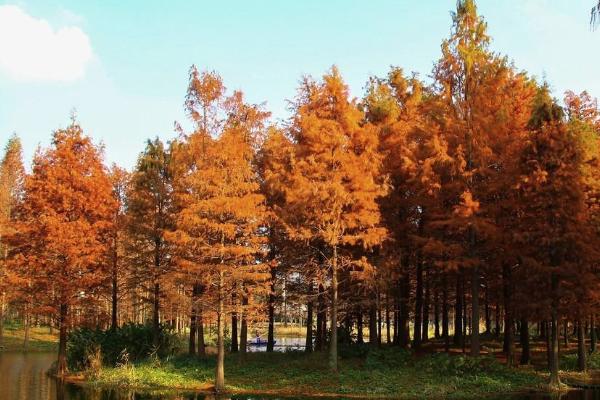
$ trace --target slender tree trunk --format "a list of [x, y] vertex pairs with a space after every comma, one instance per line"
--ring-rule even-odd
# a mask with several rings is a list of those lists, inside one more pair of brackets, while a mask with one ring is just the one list
[[[238, 352], [239, 348], [238, 341], [238, 323], [237, 312], [233, 311], [231, 315], [231, 351], [233, 353]], [[232, 294], [232, 304], [235, 311], [236, 296], [235, 294]]]
[[192, 291], [191, 307], [190, 322], [189, 345], [189, 349], [188, 351], [190, 355], [196, 355], [196, 346], [197, 324], [197, 305], [198, 285], [194, 283]]
[[267, 348], [267, 352], [274, 352], [274, 326], [275, 294], [275, 287], [276, 273], [274, 267], [271, 270], [271, 284], [269, 296], [268, 315], [268, 329]]
[[321, 283], [318, 287], [317, 303], [318, 305], [317, 316], [315, 348], [316, 351], [323, 351], [325, 342], [324, 339], [325, 334], [324, 330], [325, 310], [324, 297], [323, 293], [324, 289]]
[[419, 348], [421, 344], [422, 339], [421, 328], [422, 330], [423, 294], [423, 275], [422, 264], [419, 256], [416, 265], [416, 283], [415, 306], [413, 332], [413, 344], [414, 348]]
[[547, 324], [545, 320], [540, 323], [540, 339], [546, 339], [547, 337]]
[[24, 309], [24, 314], [23, 318], [24, 326], [24, 336], [23, 347], [26, 351], [27, 350], [29, 345], [30, 331], [30, 314], [29, 305], [30, 304], [26, 303]]
[[245, 295], [243, 295], [242, 300], [242, 313], [241, 317], [240, 340], [240, 350], [242, 354], [246, 354], [247, 350], [247, 340], [248, 336], [247, 327], [247, 310], [246, 310], [248, 303], [248, 297]]
[[204, 337], [203, 311], [201, 303], [197, 308], [197, 348], [198, 356], [203, 357], [206, 355], [206, 349]]
[[329, 367], [331, 371], [336, 372], [338, 368], [337, 361], [337, 335], [338, 291], [337, 266], [338, 259], [337, 258], [337, 246], [333, 245], [333, 250], [331, 266], [332, 268], [332, 288], [331, 311], [331, 337], [329, 353]]
[[386, 308], [385, 312], [386, 324], [386, 343], [389, 344], [391, 343], [391, 332], [390, 321], [391, 323], [390, 314], [390, 295], [389, 290], [386, 296]]
[[504, 302], [504, 338], [503, 351], [505, 352], [507, 359], [507, 365], [511, 366], [513, 365], [514, 351], [514, 339], [513, 332], [514, 324], [512, 312], [511, 298], [512, 294], [512, 276], [510, 266], [504, 264], [503, 269], [503, 280], [504, 288], [503, 286]]
[[67, 372], [66, 346], [67, 338], [67, 328], [68, 306], [65, 304], [61, 304], [59, 308], [59, 346], [58, 353], [57, 376], [63, 378]]
[[455, 346], [462, 346], [463, 340], [463, 314], [462, 316], [463, 308], [463, 303], [462, 305], [463, 297], [462, 291], [463, 293], [462, 277], [460, 271], [456, 278], [456, 298], [455, 302], [454, 325], [454, 334], [453, 341]]
[[440, 314], [439, 293], [439, 284], [436, 284], [435, 290], [434, 293], [434, 336], [437, 340], [441, 337], [440, 330], [440, 317], [439, 319]]
[[[306, 329], [305, 352], [310, 353], [313, 349], [313, 299], [309, 298], [307, 305], [307, 312]], [[312, 286], [310, 291], [312, 292]]]
[[485, 333], [486, 335], [490, 335], [492, 330], [491, 323], [491, 313], [489, 301], [489, 286], [487, 285], [487, 281], [486, 279], [485, 296], [485, 300], [484, 298], [485, 304]]
[[399, 342], [402, 348], [407, 348], [410, 342], [409, 321], [410, 280], [410, 276], [407, 268], [408, 264], [408, 258], [406, 256], [404, 266], [405, 266], [403, 275], [401, 279], [401, 291], [400, 295], [399, 318]]
[[499, 301], [497, 299], [495, 307], [495, 330], [494, 334], [498, 339], [500, 336], [501, 328], [500, 323], [501, 325], [501, 309]]
[[520, 362], [521, 365], [528, 365], [530, 362], [530, 347], [529, 328], [529, 324], [527, 319], [523, 317], [520, 322], [520, 341], [522, 350]]
[[118, 326], [118, 281], [117, 260], [116, 249], [113, 255], [113, 264], [111, 273], [112, 293], [111, 323], [111, 328], [114, 332]]
[[0, 295], [0, 349], [3, 348], [4, 336], [4, 316], [5, 298], [5, 294], [3, 291]]
[[590, 352], [595, 354], [596, 350], [597, 338], [596, 332], [595, 321], [595, 317], [594, 313], [592, 313], [590, 319]]
[[429, 270], [428, 267], [425, 271], [424, 289], [423, 310], [423, 322], [421, 334], [421, 339], [423, 343], [428, 342], [429, 338], [428, 333], [429, 335], [429, 325], [430, 303], [430, 299], [431, 295], [430, 288], [430, 281], [429, 283], [430, 277]]
[[382, 316], [380, 300], [380, 294], [378, 291], [377, 296], [377, 343], [380, 347], [382, 343]]
[[449, 316], [448, 293], [448, 284], [447, 275], [448, 274], [444, 273], [443, 280], [442, 306], [442, 336], [444, 339], [445, 352], [449, 352], [450, 347], [449, 332]]
[[480, 284], [479, 267], [474, 267], [472, 272], [471, 293], [471, 332], [470, 339], [471, 347], [470, 352], [472, 356], [476, 357], [480, 355], [480, 343], [479, 338], [480, 330], [479, 295]]
[[369, 344], [373, 346], [375, 346], [376, 345], [378, 341], [377, 336], [377, 316], [376, 311], [377, 313], [376, 305], [372, 303], [369, 308]]
[[154, 285], [153, 302], [153, 344], [156, 350], [159, 346], [160, 322], [159, 318], [160, 298], [160, 284], [156, 280]]
[[225, 294], [224, 289], [224, 275], [223, 271], [219, 271], [218, 301], [218, 309], [217, 322], [218, 326], [217, 333], [217, 361], [215, 377], [215, 392], [221, 392], [225, 390], [224, 369], [225, 350], [224, 345], [224, 326], [225, 322], [224, 301]]
[[578, 370], [584, 372], [587, 368], [586, 352], [585, 343], [585, 330], [582, 323], [582, 319], [578, 317], [577, 323], [577, 327], [578, 349]]
[[364, 343], [363, 324], [363, 319], [362, 308], [360, 307], [358, 308], [357, 319], [357, 342], [358, 344], [362, 344]]
[[559, 340], [558, 315], [558, 306], [559, 302], [558, 295], [559, 284], [558, 277], [554, 271], [551, 275], [551, 286], [552, 290], [551, 293], [552, 298], [551, 315], [551, 345], [550, 368], [550, 386], [557, 387], [560, 385], [560, 380], [558, 372], [559, 370], [559, 353], [558, 344]]

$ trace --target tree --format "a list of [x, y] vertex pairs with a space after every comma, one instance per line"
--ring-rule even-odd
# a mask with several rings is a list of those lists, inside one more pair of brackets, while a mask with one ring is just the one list
[[203, 315], [202, 297], [210, 281], [202, 277], [205, 273], [204, 252], [205, 238], [195, 228], [194, 222], [186, 219], [190, 208], [196, 203], [198, 193], [189, 190], [202, 183], [196, 181], [195, 172], [209, 166], [209, 149], [214, 143], [213, 135], [218, 134], [221, 124], [225, 89], [219, 76], [214, 72], [199, 72], [196, 66], [191, 66], [185, 104], [185, 110], [194, 124], [194, 131], [189, 135], [180, 130], [180, 138], [173, 144], [172, 161], [174, 192], [174, 200], [176, 204], [175, 231], [170, 233], [168, 237], [174, 246], [174, 260], [183, 279], [192, 281], [189, 350], [190, 354], [196, 354], [196, 336], [198, 340], [197, 347], [200, 355], [205, 355], [204, 337], [202, 323]]
[[102, 151], [87, 138], [78, 124], [74, 120], [69, 127], [54, 132], [51, 148], [39, 151], [34, 157], [32, 171], [25, 179], [24, 196], [15, 231], [9, 238], [10, 253], [10, 263], [16, 273], [29, 282], [47, 309], [58, 316], [60, 330], [57, 375], [62, 377], [67, 370], [66, 357], [67, 332], [72, 322], [70, 311], [72, 307], [85, 301], [98, 289], [104, 278], [104, 258], [107, 253], [105, 238], [112, 223], [112, 212], [115, 208], [111, 183], [102, 162]]
[[182, 196], [176, 222], [177, 229], [172, 236], [180, 248], [187, 250], [179, 256], [185, 265], [201, 265], [202, 273], [208, 276], [215, 302], [214, 306], [217, 316], [217, 363], [215, 375], [215, 390], [219, 392], [225, 390], [224, 363], [224, 334], [225, 318], [232, 310], [227, 301], [235, 291], [244, 297], [243, 312], [247, 312], [254, 299], [268, 292], [267, 281], [269, 276], [263, 263], [266, 240], [263, 226], [265, 221], [265, 198], [259, 191], [260, 187], [254, 157], [254, 146], [264, 127], [264, 121], [269, 115], [257, 106], [245, 104], [241, 92], [235, 92], [221, 103], [223, 114], [228, 115], [217, 135], [213, 140], [206, 132], [207, 124], [203, 122], [200, 131], [187, 139], [188, 149], [194, 149], [199, 142], [202, 150], [189, 153], [191, 162], [181, 175], [185, 191]]
[[111, 305], [111, 329], [116, 329], [118, 326], [118, 309], [120, 282], [122, 279], [122, 273], [124, 269], [123, 263], [124, 239], [124, 231], [126, 227], [125, 212], [126, 196], [129, 183], [129, 174], [123, 169], [113, 164], [109, 172], [109, 177], [112, 185], [114, 202], [115, 207], [112, 212], [113, 216], [111, 230], [109, 239], [110, 247], [109, 261], [110, 267]]
[[22, 199], [23, 182], [25, 177], [25, 173], [22, 161], [22, 149], [20, 140], [15, 134], [8, 141], [5, 148], [4, 155], [0, 163], [0, 346], [2, 348], [4, 324], [4, 311], [7, 304], [9, 286], [7, 280], [5, 269], [5, 264], [8, 254], [9, 248], [7, 244], [2, 241], [4, 237], [11, 234], [14, 228], [13, 224], [17, 216], [16, 213], [19, 203]]
[[549, 349], [550, 384], [554, 386], [559, 385], [558, 328], [561, 298], [564, 294], [563, 282], [572, 273], [582, 254], [590, 253], [579, 237], [581, 230], [584, 226], [585, 211], [581, 171], [582, 149], [577, 137], [566, 129], [562, 116], [543, 87], [536, 101], [537, 105], [531, 123], [532, 132], [520, 158], [521, 172], [519, 187], [522, 203], [521, 228], [516, 237], [521, 246], [529, 246], [525, 261], [530, 269], [541, 278], [545, 288], [540, 294], [545, 293], [547, 307], [551, 322], [551, 337]]
[[156, 347], [159, 343], [160, 314], [161, 280], [172, 268], [170, 243], [165, 238], [166, 232], [173, 229], [173, 220], [172, 177], [170, 160], [172, 155], [159, 138], [152, 141], [148, 141], [144, 152], [139, 156], [136, 168], [131, 177], [130, 191], [127, 196], [127, 210], [129, 241], [134, 258], [132, 261], [138, 277], [143, 277], [146, 291], [150, 296], [152, 307], [153, 342]]
[[270, 180], [278, 180], [286, 203], [279, 211], [292, 237], [326, 249], [323, 255], [327, 260], [330, 271], [331, 299], [331, 326], [329, 364], [331, 370], [337, 371], [338, 275], [341, 269], [352, 264], [365, 268], [369, 265], [365, 257], [357, 259], [352, 254], [352, 248], [361, 247], [368, 250], [381, 243], [387, 233], [380, 223], [380, 215], [377, 200], [386, 193], [386, 183], [381, 174], [381, 156], [378, 152], [377, 132], [371, 124], [364, 124], [364, 115], [358, 108], [355, 101], [349, 99], [348, 89], [342, 80], [337, 68], [333, 67], [319, 83], [307, 80], [300, 90], [291, 128], [294, 145], [290, 164], [283, 170], [270, 171]]

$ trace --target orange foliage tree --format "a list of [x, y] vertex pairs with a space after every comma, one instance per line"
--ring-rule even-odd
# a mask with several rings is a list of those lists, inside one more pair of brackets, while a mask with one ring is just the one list
[[105, 271], [104, 258], [107, 253], [105, 238], [111, 226], [114, 203], [111, 184], [102, 162], [102, 150], [91, 142], [75, 121], [67, 128], [53, 133], [52, 146], [48, 149], [40, 151], [34, 157], [32, 172], [25, 180], [23, 201], [19, 211], [19, 219], [16, 224], [17, 230], [9, 239], [10, 251], [10, 265], [35, 291], [37, 298], [48, 311], [57, 315], [60, 329], [57, 373], [60, 377], [67, 371], [66, 356], [67, 331], [72, 321], [70, 311], [94, 294], [104, 279]]

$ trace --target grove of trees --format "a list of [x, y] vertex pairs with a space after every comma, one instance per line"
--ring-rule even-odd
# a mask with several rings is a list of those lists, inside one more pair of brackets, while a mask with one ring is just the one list
[[[0, 346], [5, 318], [21, 319], [25, 326], [41, 321], [59, 329], [58, 375], [65, 375], [68, 331], [80, 325], [112, 329], [129, 322], [151, 324], [156, 342], [162, 325], [189, 335], [189, 353], [206, 356], [206, 328], [215, 329], [217, 353], [215, 389], [224, 390], [225, 338], [231, 338], [230, 351], [246, 352], [250, 326], [268, 324], [268, 351], [274, 351], [274, 325], [290, 302], [302, 305], [299, 309], [306, 331], [306, 351], [328, 351], [331, 373], [338, 371], [338, 344], [364, 343], [365, 339], [373, 346], [397, 346], [421, 351], [431, 339], [443, 344], [441, 351], [461, 350], [476, 358], [482, 353], [481, 336], [501, 339], [508, 364], [531, 362], [530, 336], [535, 334], [545, 341], [551, 385], [559, 384], [559, 341], [576, 331], [580, 369], [586, 369], [586, 353], [596, 350], [600, 249], [600, 116], [596, 100], [586, 93], [566, 92], [563, 102], [554, 98], [547, 84], [536, 80], [491, 49], [486, 22], [478, 15], [475, 0], [458, 0], [450, 35], [441, 45], [441, 55], [427, 81], [393, 66], [387, 76], [369, 78], [362, 98], [352, 98], [339, 70], [334, 66], [319, 79], [304, 76], [290, 104], [291, 118], [281, 125], [271, 124], [265, 106], [249, 104], [240, 91], [228, 92], [218, 74], [191, 66], [184, 106], [193, 128], [189, 132], [177, 125], [177, 137], [171, 141], [149, 140], [132, 172], [103, 164], [103, 148], [93, 143], [74, 118], [67, 128], [54, 131], [50, 147], [38, 150], [28, 171], [23, 167], [19, 138], [9, 138], [0, 167]], [[515, 340], [518, 336], [521, 357], [516, 359]]]

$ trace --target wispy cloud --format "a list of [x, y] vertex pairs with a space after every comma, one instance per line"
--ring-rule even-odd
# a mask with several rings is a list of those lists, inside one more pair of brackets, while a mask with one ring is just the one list
[[23, 82], [38, 81], [73, 81], [82, 78], [85, 74], [86, 67], [93, 55], [89, 37], [77, 26], [66, 26], [54, 28], [45, 20], [31, 16], [18, 6], [12, 5], [1, 5], [0, 10], [0, 74], [11, 80]]

